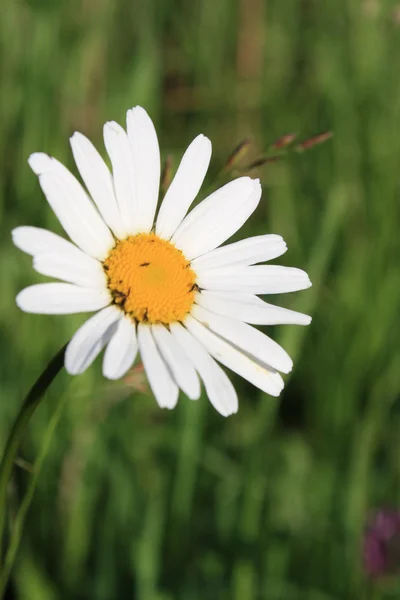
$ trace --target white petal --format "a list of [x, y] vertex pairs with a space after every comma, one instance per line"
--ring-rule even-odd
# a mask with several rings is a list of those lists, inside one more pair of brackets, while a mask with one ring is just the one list
[[103, 375], [109, 379], [118, 379], [124, 376], [131, 367], [137, 354], [138, 346], [135, 326], [130, 318], [125, 315], [119, 320], [116, 331], [107, 346], [104, 357], [103, 364]]
[[76, 131], [70, 139], [70, 143], [76, 164], [82, 178], [90, 194], [105, 222], [115, 234], [117, 238], [124, 237], [124, 230], [122, 224], [117, 202], [114, 191], [112, 176], [105, 162], [89, 139]]
[[91, 312], [103, 308], [111, 303], [112, 299], [108, 290], [103, 291], [84, 288], [68, 283], [45, 283], [33, 285], [24, 289], [17, 295], [16, 300], [17, 305], [25, 312], [40, 314], [68, 314], [86, 312]]
[[218, 248], [203, 255], [193, 260], [191, 266], [199, 276], [206, 273], [210, 269], [225, 267], [237, 267], [246, 266], [274, 259], [286, 252], [287, 248], [286, 244], [281, 236], [277, 235], [262, 235], [246, 239]]
[[200, 384], [197, 374], [190, 361], [182, 350], [180, 346], [168, 330], [162, 325], [156, 324], [151, 327], [152, 333], [161, 354], [173, 375], [174, 379], [182, 391], [191, 399], [198, 399], [201, 391]]
[[140, 353], [150, 386], [160, 407], [171, 409], [175, 407], [178, 399], [179, 389], [160, 354], [153, 337], [150, 326], [138, 324], [138, 340]]
[[309, 288], [312, 285], [306, 272], [296, 268], [273, 265], [256, 265], [235, 269], [231, 268], [210, 270], [207, 274], [198, 277], [196, 282], [200, 288], [222, 291], [234, 291], [255, 294], [276, 294], [297, 291]]
[[215, 313], [252, 324], [266, 325], [285, 324], [309, 325], [311, 321], [311, 317], [301, 313], [269, 304], [256, 296], [249, 294], [230, 292], [220, 292], [205, 290], [197, 294], [195, 300], [197, 304]]
[[114, 187], [124, 230], [126, 235], [132, 234], [137, 231], [135, 219], [135, 215], [139, 200], [136, 196], [136, 173], [131, 148], [127, 134], [123, 128], [115, 122], [107, 122], [104, 127], [104, 142], [112, 164], [113, 172]]
[[214, 358], [263, 391], [273, 396], [279, 396], [284, 384], [280, 374], [273, 369], [268, 368], [251, 359], [214, 333], [205, 327], [190, 315], [188, 315], [185, 320], [184, 324], [188, 329]]
[[181, 224], [173, 236], [172, 241], [184, 254], [186, 258], [190, 260], [212, 250], [229, 238], [240, 228], [253, 212], [258, 205], [261, 195], [261, 186], [258, 180], [254, 180], [248, 177], [242, 177], [227, 184], [212, 194], [191, 211]]
[[30, 255], [57, 253], [63, 253], [75, 250], [81, 252], [75, 245], [54, 233], [45, 229], [32, 226], [21, 226], [12, 230], [12, 238], [15, 245], [20, 249]]
[[39, 177], [41, 187], [50, 205], [69, 237], [85, 252], [103, 261], [114, 244], [114, 238], [80, 184], [72, 174], [57, 160], [41, 153], [31, 155], [28, 162], [33, 170]]
[[196, 197], [200, 189], [207, 172], [211, 157], [212, 148], [210, 140], [203, 135], [199, 135], [195, 139], [189, 146], [182, 158], [181, 162], [173, 180], [166, 193], [159, 211], [156, 226], [156, 233], [161, 237], [168, 239], [173, 235], [185, 216], [190, 206]]
[[237, 412], [238, 408], [238, 400], [235, 388], [225, 373], [213, 359], [199, 342], [179, 323], [172, 323], [170, 326], [171, 333], [181, 345], [186, 354], [190, 359], [198, 372], [204, 383], [207, 395], [211, 403], [218, 412], [224, 416], [228, 416]]
[[28, 162], [31, 168], [36, 175], [40, 175], [43, 172], [49, 169], [49, 161], [54, 160], [50, 156], [45, 153], [39, 152], [35, 152], [37, 153], [32, 153], [29, 157]]
[[256, 360], [267, 366], [285, 373], [289, 373], [292, 370], [293, 364], [291, 359], [285, 350], [277, 343], [260, 331], [249, 325], [243, 322], [215, 314], [199, 306], [194, 305], [190, 314], [208, 328], [227, 340], [237, 348]]
[[127, 111], [127, 131], [132, 154], [134, 172], [135, 176], [134, 182], [135, 186], [134, 203], [135, 227], [138, 232], [149, 232], [153, 225], [158, 200], [160, 177], [160, 154], [157, 136], [153, 123], [145, 110], [138, 106]]
[[114, 334], [117, 323], [122, 316], [122, 312], [114, 306], [109, 306], [96, 314], [84, 323], [73, 336], [67, 347], [65, 358], [65, 367], [68, 373], [75, 375], [83, 373], [93, 362], [97, 356]]
[[34, 269], [41, 274], [68, 282], [87, 288], [103, 290], [107, 289], [107, 282], [105, 273], [100, 262], [79, 250], [71, 245], [74, 251], [54, 254], [41, 254], [34, 257], [33, 264]]

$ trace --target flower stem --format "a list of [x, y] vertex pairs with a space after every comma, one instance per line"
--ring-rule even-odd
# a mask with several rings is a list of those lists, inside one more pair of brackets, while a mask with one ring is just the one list
[[64, 393], [63, 397], [51, 419], [43, 437], [43, 443], [39, 454], [35, 461], [33, 468], [33, 473], [30, 479], [26, 494], [13, 521], [13, 525], [9, 545], [4, 559], [4, 563], [0, 572], [0, 600], [3, 600], [10, 574], [13, 567], [23, 532], [23, 526], [32, 501], [40, 473], [42, 465], [47, 454], [56, 429], [61, 417], [67, 397]]
[[53, 358], [39, 377], [28, 393], [10, 433], [0, 465], [0, 559], [2, 554], [2, 542], [4, 534], [4, 529], [6, 517], [7, 492], [8, 484], [13, 468], [18, 450], [21, 443], [27, 426], [34, 412], [40, 403], [42, 397], [56, 376], [60, 371], [64, 365], [65, 345]]

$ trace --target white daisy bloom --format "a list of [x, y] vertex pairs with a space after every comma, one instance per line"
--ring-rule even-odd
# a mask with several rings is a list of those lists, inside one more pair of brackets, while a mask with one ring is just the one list
[[38, 177], [44, 194], [71, 241], [66, 240], [47, 230], [29, 226], [15, 228], [12, 233], [15, 245], [33, 257], [33, 266], [40, 273], [61, 281], [30, 286], [19, 293], [15, 302], [25, 312], [51, 314], [95, 312], [73, 336], [66, 350], [65, 367], [70, 374], [76, 375], [86, 370], [104, 347], [103, 372], [108, 379], [119, 379], [130, 369], [139, 352], [152, 390], [159, 405], [171, 409], [176, 405], [180, 388], [190, 399], [199, 398], [201, 379], [212, 405], [225, 417], [238, 411], [236, 390], [216, 360], [267, 393], [277, 397], [284, 386], [279, 372], [288, 373], [292, 367], [292, 360], [279, 345], [251, 325], [293, 324], [306, 325], [312, 320], [306, 315], [266, 303], [256, 294], [274, 294], [307, 289], [311, 284], [307, 274], [299, 269], [259, 264], [282, 255], [288, 247], [279, 235], [260, 235], [219, 247], [239, 229], [255, 210], [261, 198], [260, 181], [243, 176], [225, 185], [188, 212], [202, 185], [211, 158], [211, 141], [201, 134], [189, 146], [156, 216], [160, 176], [160, 152], [154, 125], [144, 109], [138, 106], [127, 112], [127, 132], [113, 121], [104, 126], [104, 141], [112, 166], [112, 173], [90, 141], [77, 132], [70, 140], [75, 161], [86, 188], [57, 160], [42, 153], [31, 154], [29, 164]]

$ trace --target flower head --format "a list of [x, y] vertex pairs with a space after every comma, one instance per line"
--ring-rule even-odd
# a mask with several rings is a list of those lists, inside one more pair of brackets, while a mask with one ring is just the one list
[[391, 509], [382, 509], [375, 512], [371, 517], [367, 526], [364, 538], [364, 568], [366, 573], [370, 576], [374, 578], [397, 573], [400, 573], [400, 511]]
[[269, 394], [278, 396], [284, 386], [279, 371], [286, 373], [292, 369], [291, 359], [277, 343], [251, 326], [289, 323], [307, 325], [311, 320], [308, 316], [263, 302], [256, 294], [274, 294], [305, 289], [311, 285], [307, 274], [299, 269], [258, 264], [275, 258], [286, 252], [286, 244], [279, 235], [260, 235], [222, 246], [244, 223], [257, 207], [261, 196], [260, 181], [246, 177], [235, 179], [209, 196], [188, 213], [200, 189], [211, 159], [211, 142], [201, 134], [188, 147], [155, 219], [159, 193], [160, 155], [157, 137], [152, 121], [142, 107], [136, 107], [127, 112], [127, 132], [115, 122], [105, 123], [104, 141], [112, 166], [112, 173], [89, 140], [77, 132], [70, 139], [75, 161], [87, 191], [61, 163], [43, 153], [33, 154], [28, 160], [50, 205], [71, 241], [37, 227], [18, 227], [13, 232], [14, 244], [33, 257], [33, 266], [39, 273], [62, 281], [29, 286], [17, 295], [17, 304], [22, 310], [34, 313], [57, 314], [95, 312], [73, 336], [66, 351], [65, 367], [70, 374], [79, 374], [86, 370], [104, 347], [103, 374], [110, 379], [120, 378], [129, 370], [139, 351], [152, 390], [160, 406], [174, 408], [180, 388], [192, 399], [199, 398], [201, 378], [211, 403], [225, 417], [238, 409], [237, 395], [225, 372], [217, 365], [218, 361]]

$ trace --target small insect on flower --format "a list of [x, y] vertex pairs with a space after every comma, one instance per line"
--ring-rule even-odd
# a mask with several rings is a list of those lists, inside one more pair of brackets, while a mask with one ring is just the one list
[[189, 146], [156, 214], [160, 181], [160, 154], [156, 131], [144, 108], [136, 107], [127, 112], [127, 132], [114, 121], [104, 125], [104, 143], [112, 165], [112, 174], [90, 141], [80, 133], [75, 133], [70, 140], [75, 162], [87, 189], [56, 159], [42, 153], [31, 154], [29, 162], [50, 205], [71, 241], [62, 238], [49, 231], [34, 227], [18, 227], [13, 232], [14, 244], [33, 257], [33, 266], [39, 273], [62, 281], [34, 285], [19, 292], [16, 302], [22, 310], [33, 313], [56, 314], [96, 312], [73, 336], [66, 351], [65, 366], [70, 375], [86, 371], [104, 347], [103, 373], [109, 380], [124, 377], [140, 352], [150, 386], [160, 407], [172, 408], [176, 405], [180, 388], [191, 400], [200, 397], [200, 379], [212, 404], [223, 416], [237, 412], [238, 400], [234, 387], [216, 360], [240, 375], [265, 392], [278, 397], [284, 386], [279, 372], [288, 373], [292, 367], [292, 360], [278, 344], [251, 325], [295, 324], [306, 325], [312, 320], [306, 315], [269, 304], [258, 298], [256, 294], [273, 294], [303, 290], [311, 285], [308, 275], [300, 269], [258, 264], [281, 256], [288, 249], [280, 235], [260, 235], [222, 246], [245, 222], [255, 210], [261, 198], [260, 180], [241, 176], [214, 192], [188, 213], [202, 185], [211, 157], [211, 141], [201, 134]]

